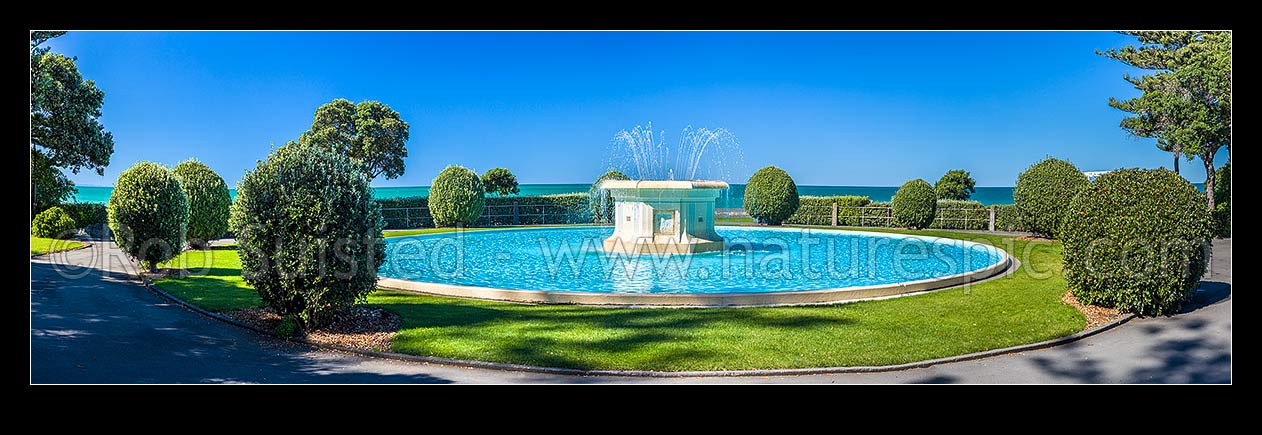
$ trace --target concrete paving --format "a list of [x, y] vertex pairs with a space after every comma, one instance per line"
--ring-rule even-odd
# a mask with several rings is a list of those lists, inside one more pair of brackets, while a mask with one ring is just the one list
[[1213, 263], [1192, 305], [1179, 314], [1169, 317], [1138, 319], [1096, 336], [1055, 348], [897, 372], [773, 377], [701, 378], [640, 378], [567, 376], [467, 368], [394, 361], [318, 350], [266, 337], [193, 313], [143, 288], [134, 278], [134, 268], [111, 243], [97, 242], [90, 248], [31, 259], [31, 383], [702, 383], [1231, 383], [1231, 240], [1215, 241]]

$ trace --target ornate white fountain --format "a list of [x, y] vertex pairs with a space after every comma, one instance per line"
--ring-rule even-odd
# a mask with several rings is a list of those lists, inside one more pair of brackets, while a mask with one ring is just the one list
[[603, 242], [604, 251], [634, 254], [687, 254], [723, 250], [725, 246], [724, 239], [715, 232], [715, 201], [722, 190], [728, 188], [728, 183], [721, 181], [627, 180], [608, 180], [603, 182], [601, 188], [609, 191], [615, 202], [614, 211], [615, 232]]
[[685, 127], [676, 146], [668, 146], [663, 132], [654, 132], [651, 123], [618, 132], [612, 141], [613, 163], [638, 179], [634, 180], [606, 180], [599, 188], [609, 192], [614, 202], [615, 232], [603, 242], [605, 251], [633, 254], [686, 254], [724, 250], [725, 242], [715, 231], [715, 200], [730, 186], [724, 181], [707, 181], [702, 178], [726, 178], [743, 165], [743, 154], [733, 134], [722, 128], [714, 129]]

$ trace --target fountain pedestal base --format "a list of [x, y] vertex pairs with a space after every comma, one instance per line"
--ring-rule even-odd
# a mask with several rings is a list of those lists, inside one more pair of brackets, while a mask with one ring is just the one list
[[604, 241], [603, 246], [606, 251], [633, 254], [688, 254], [722, 250], [725, 246], [724, 240], [714, 230], [714, 215], [715, 201], [721, 190], [729, 187], [725, 182], [717, 181], [608, 180], [601, 187], [609, 191], [615, 202], [615, 233]]

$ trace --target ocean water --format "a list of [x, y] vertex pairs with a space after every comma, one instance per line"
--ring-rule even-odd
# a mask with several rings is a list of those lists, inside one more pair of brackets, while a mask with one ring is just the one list
[[[816, 186], [798, 185], [799, 196], [829, 196], [850, 195], [867, 196], [873, 201], [888, 202], [897, 191], [898, 186]], [[519, 196], [572, 193], [584, 193], [589, 190], [590, 184], [521, 184]], [[985, 205], [1013, 203], [1013, 187], [976, 187], [975, 192], [970, 199], [978, 201]], [[392, 198], [422, 196], [428, 196], [429, 186], [405, 186], [401, 187], [375, 187], [375, 198]], [[103, 203], [107, 202], [113, 187], [91, 186], [77, 186], [78, 192], [74, 197], [75, 201]], [[741, 208], [743, 204], [744, 184], [732, 184], [730, 189], [722, 193], [717, 206], [721, 208]], [[1204, 190], [1203, 183], [1192, 183], [1200, 190]], [[230, 189], [230, 194], [235, 198], [235, 189]]]
[[[872, 201], [888, 202], [897, 190], [898, 186], [812, 186], [798, 185], [799, 196], [822, 196], [851, 195], [868, 196]], [[572, 193], [585, 193], [589, 190], [590, 184], [521, 184], [519, 196]], [[986, 205], [1012, 203], [1012, 187], [977, 187], [971, 199], [979, 201]], [[401, 187], [375, 187], [375, 198], [391, 198], [428, 196], [429, 186], [403, 186]], [[77, 186], [78, 192], [74, 197], [74, 201], [102, 203], [107, 202], [112, 191], [112, 187], [95, 186]], [[741, 208], [743, 203], [744, 184], [734, 184], [719, 197], [718, 208]], [[230, 189], [230, 194], [235, 198], [235, 189]]]

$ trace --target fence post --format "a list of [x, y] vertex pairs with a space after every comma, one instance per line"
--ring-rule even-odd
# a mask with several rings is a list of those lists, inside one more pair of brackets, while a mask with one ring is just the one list
[[512, 207], [512, 221], [513, 225], [519, 225], [519, 203], [515, 200]]
[[996, 208], [994, 204], [989, 207], [989, 231], [995, 231], [996, 217]]
[[403, 225], [402, 224], [403, 228], [411, 228], [411, 224], [410, 217], [409, 208], [404, 208], [405, 214], [405, 221]]
[[831, 208], [831, 226], [835, 227], [838, 226], [838, 206], [836, 202], [833, 202]]

